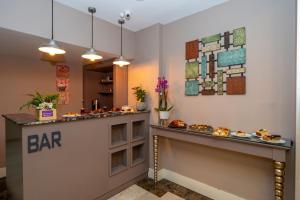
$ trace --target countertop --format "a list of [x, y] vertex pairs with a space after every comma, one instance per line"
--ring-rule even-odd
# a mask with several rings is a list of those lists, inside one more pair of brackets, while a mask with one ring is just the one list
[[60, 123], [67, 122], [71, 122], [84, 120], [97, 119], [105, 118], [122, 116], [127, 115], [132, 115], [144, 113], [148, 113], [151, 111], [138, 111], [136, 112], [114, 112], [102, 113], [98, 115], [88, 115], [90, 114], [83, 115], [79, 117], [67, 118], [63, 118], [55, 120], [47, 121], [37, 121], [33, 115], [25, 113], [9, 114], [3, 114], [2, 117], [13, 122], [14, 123], [21, 126], [30, 126], [48, 124]]
[[196, 131], [190, 130], [187, 128], [184, 129], [174, 128], [165, 127], [160, 125], [152, 124], [151, 127], [153, 128], [170, 131], [177, 133], [182, 133], [184, 134], [197, 136], [202, 137], [208, 137], [216, 139], [225, 140], [242, 143], [252, 144], [257, 145], [261, 145], [267, 147], [277, 148], [281, 149], [290, 150], [293, 146], [293, 141], [289, 139], [285, 138], [283, 138], [286, 142], [283, 144], [277, 144], [265, 142], [256, 137], [244, 138], [232, 136], [224, 137], [215, 136], [210, 133], [203, 133]]

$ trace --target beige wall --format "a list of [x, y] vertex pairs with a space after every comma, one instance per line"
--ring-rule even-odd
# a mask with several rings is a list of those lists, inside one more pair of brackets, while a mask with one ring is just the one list
[[151, 110], [151, 122], [157, 122], [157, 116], [154, 110], [155, 107], [157, 107], [157, 97], [155, 91], [154, 91], [156, 84], [157, 77], [159, 76], [159, 72], [161, 59], [161, 34], [162, 26], [158, 24], [135, 33], [135, 59], [131, 66], [128, 69], [128, 99], [129, 105], [135, 105], [136, 101], [135, 97], [131, 88], [142, 85], [141, 86], [147, 90], [147, 95], [146, 100], [148, 105], [148, 109]]
[[[163, 28], [164, 56], [164, 65], [166, 69], [166, 74], [170, 82], [170, 100], [175, 106], [173, 117], [183, 119], [188, 123], [205, 123], [214, 126], [223, 126], [252, 132], [259, 128], [266, 128], [275, 133], [280, 133], [285, 137], [295, 139], [295, 48], [295, 1], [269, 0], [232, 0], [232, 1], [167, 25]], [[247, 94], [242, 96], [208, 96], [188, 97], [184, 96], [184, 68], [185, 42], [208, 35], [234, 29], [245, 25], [247, 33]], [[169, 151], [169, 155], [162, 158], [168, 158], [172, 155], [176, 155], [176, 161], [185, 160], [172, 165], [162, 162], [170, 169], [200, 181], [248, 199], [273, 199], [273, 180], [272, 173], [265, 169], [271, 169], [272, 162], [251, 157], [241, 158], [245, 155], [235, 154], [213, 150], [207, 150], [198, 153], [205, 152], [205, 156], [196, 154], [196, 148], [170, 141], [162, 148], [173, 147]], [[289, 168], [287, 199], [293, 199], [293, 168], [294, 162], [290, 161]], [[222, 170], [216, 171], [215, 166], [221, 166]], [[183, 163], [196, 163], [200, 165], [187, 165]], [[228, 175], [221, 175], [220, 171], [226, 171]], [[203, 169], [201, 163], [206, 163]], [[249, 190], [243, 190], [245, 185]], [[198, 171], [204, 169], [206, 173]], [[230, 185], [223, 181], [230, 181]]]
[[[279, 133], [288, 138], [295, 139], [295, 92], [296, 80], [295, 75], [296, 69], [295, 60], [295, 0], [284, 1], [280, 0], [232, 0], [226, 3], [169, 24], [162, 27], [163, 36], [157, 40], [162, 40], [163, 51], [160, 55], [162, 59], [162, 65], [156, 65], [152, 68], [162, 66], [158, 70], [165, 74], [170, 82], [170, 101], [175, 107], [171, 117], [183, 119], [188, 123], [205, 123], [214, 126], [225, 126], [234, 129], [240, 129], [251, 132], [261, 128], [266, 128], [275, 133]], [[166, 168], [204, 183], [247, 199], [259, 199], [264, 200], [273, 199], [273, 178], [272, 161], [245, 155], [177, 142], [170, 140], [162, 140], [161, 151], [161, 168]], [[213, 34], [237, 28], [245, 25], [247, 32], [247, 94], [242, 96], [208, 96], [188, 97], [184, 96], [184, 88], [185, 42]], [[287, 181], [288, 188], [286, 192], [288, 200], [294, 199], [294, 157], [293, 152], [289, 156]], [[136, 40], [136, 52], [140, 52], [137, 47], [154, 37], [150, 30], [146, 29], [140, 42]], [[145, 58], [141, 55], [136, 54], [136, 58], [141, 60], [139, 65], [146, 65], [151, 59]], [[145, 80], [151, 79], [145, 69], [139, 68], [139, 72]], [[140, 49], [147, 55], [157, 49], [156, 45], [152, 51], [148, 45]], [[152, 100], [158, 96], [154, 93], [150, 93]], [[154, 119], [156, 113], [151, 113]], [[133, 82], [131, 77], [128, 82]]]
[[[1, 0], [0, 7], [0, 27], [25, 33], [44, 38], [49, 38], [51, 35], [51, 0]], [[85, 47], [90, 47], [90, 17], [89, 15], [55, 2], [54, 7], [54, 36], [56, 40], [75, 45]], [[103, 20], [96, 18], [94, 21], [94, 46], [97, 50], [117, 55], [120, 53], [120, 27]], [[124, 56], [131, 58], [134, 58], [134, 32], [124, 29]], [[116, 16], [116, 22], [119, 16]]]
[[[27, 59], [19, 57], [0, 56], [0, 78], [1, 94], [0, 113], [4, 114], [22, 112], [32, 112], [34, 111], [25, 109], [23, 111], [19, 111], [19, 107], [25, 103], [29, 98], [25, 95], [36, 91], [40, 91], [44, 94], [56, 92], [56, 72], [55, 66], [53, 66], [49, 63], [31, 59]], [[70, 63], [69, 65], [71, 69], [70, 74], [70, 105], [59, 105], [58, 110], [58, 115], [72, 111], [80, 111], [82, 99], [82, 66]], [[1, 116], [0, 123], [0, 168], [5, 166], [4, 137], [4, 120]]]
[[[297, 95], [296, 97], [297, 101], [296, 114], [296, 144], [299, 144], [300, 144], [300, 50], [299, 52], [300, 46], [300, 39], [299, 41], [300, 35], [300, 25], [299, 27], [300, 21], [300, 16], [299, 12], [300, 8], [300, 5], [297, 1], [297, 11], [298, 9], [297, 16], [297, 86], [296, 90]], [[297, 153], [296, 156], [296, 182], [295, 187], [296, 195], [295, 199], [300, 199], [300, 153]], [[296, 152], [300, 152], [300, 146], [298, 145], [296, 147]]]

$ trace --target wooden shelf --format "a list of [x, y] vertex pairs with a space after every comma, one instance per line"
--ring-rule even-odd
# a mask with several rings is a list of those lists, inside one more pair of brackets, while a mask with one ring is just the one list
[[99, 92], [99, 94], [106, 95], [112, 95], [114, 93], [112, 92]]
[[100, 84], [112, 84], [113, 82], [113, 80], [102, 80], [101, 79]]

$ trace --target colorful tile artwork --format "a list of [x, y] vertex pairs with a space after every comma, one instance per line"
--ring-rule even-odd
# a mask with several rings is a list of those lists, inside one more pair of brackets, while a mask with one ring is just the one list
[[204, 80], [206, 78], [207, 70], [207, 58], [205, 55], [201, 57], [201, 76]]
[[216, 35], [212, 35], [207, 37], [203, 37], [201, 40], [202, 44], [205, 44], [215, 42], [220, 40], [221, 38], [221, 34], [214, 34]]
[[186, 80], [185, 87], [185, 93], [187, 96], [210, 95], [225, 95], [223, 94], [232, 95], [246, 94], [246, 79], [245, 75], [246, 71], [246, 47], [245, 49], [246, 41], [246, 30], [244, 26], [233, 30], [208, 36], [209, 37], [202, 37], [201, 40], [197, 39], [186, 43], [186, 65], [185, 76]]
[[213, 44], [209, 44], [202, 48], [202, 52], [206, 53], [204, 52], [210, 52], [218, 50], [222, 49], [221, 48], [221, 44], [219, 43], [215, 43]]
[[189, 80], [191, 81], [186, 81], [185, 84], [185, 95], [188, 96], [197, 96], [199, 93], [199, 81], [197, 80]]
[[234, 29], [233, 32], [233, 46], [235, 47], [243, 45], [247, 44], [246, 43], [246, 36], [245, 27], [241, 27], [243, 28]]
[[193, 61], [195, 62], [187, 62], [186, 65], [185, 74], [186, 72], [186, 79], [194, 79], [198, 78], [199, 74], [199, 65], [198, 61]]
[[226, 67], [236, 65], [241, 65], [246, 63], [246, 49], [244, 48], [239, 48], [241, 49], [237, 49], [228, 51], [221, 52], [217, 54], [218, 66], [219, 67]]

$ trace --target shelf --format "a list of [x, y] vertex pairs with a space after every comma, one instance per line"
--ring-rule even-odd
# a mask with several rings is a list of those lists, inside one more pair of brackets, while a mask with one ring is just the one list
[[113, 80], [102, 80], [101, 79], [100, 84], [112, 84], [113, 82]]
[[124, 124], [117, 124], [111, 125], [110, 138], [110, 147], [112, 147], [112, 148], [124, 145], [128, 143], [127, 136], [127, 125], [126, 123]]
[[128, 168], [127, 161], [127, 153], [128, 155], [127, 149], [122, 149], [115, 152], [110, 153], [110, 175], [112, 176], [116, 174], [121, 172], [122, 171], [127, 169]]
[[131, 165], [132, 167], [137, 165], [140, 164], [145, 161], [145, 142], [142, 142], [138, 143], [132, 146], [132, 152]]
[[112, 92], [99, 92], [99, 94], [106, 95], [112, 95], [114, 93]]
[[145, 138], [145, 122], [144, 120], [140, 120], [138, 121], [132, 121], [132, 141], [137, 141]]

